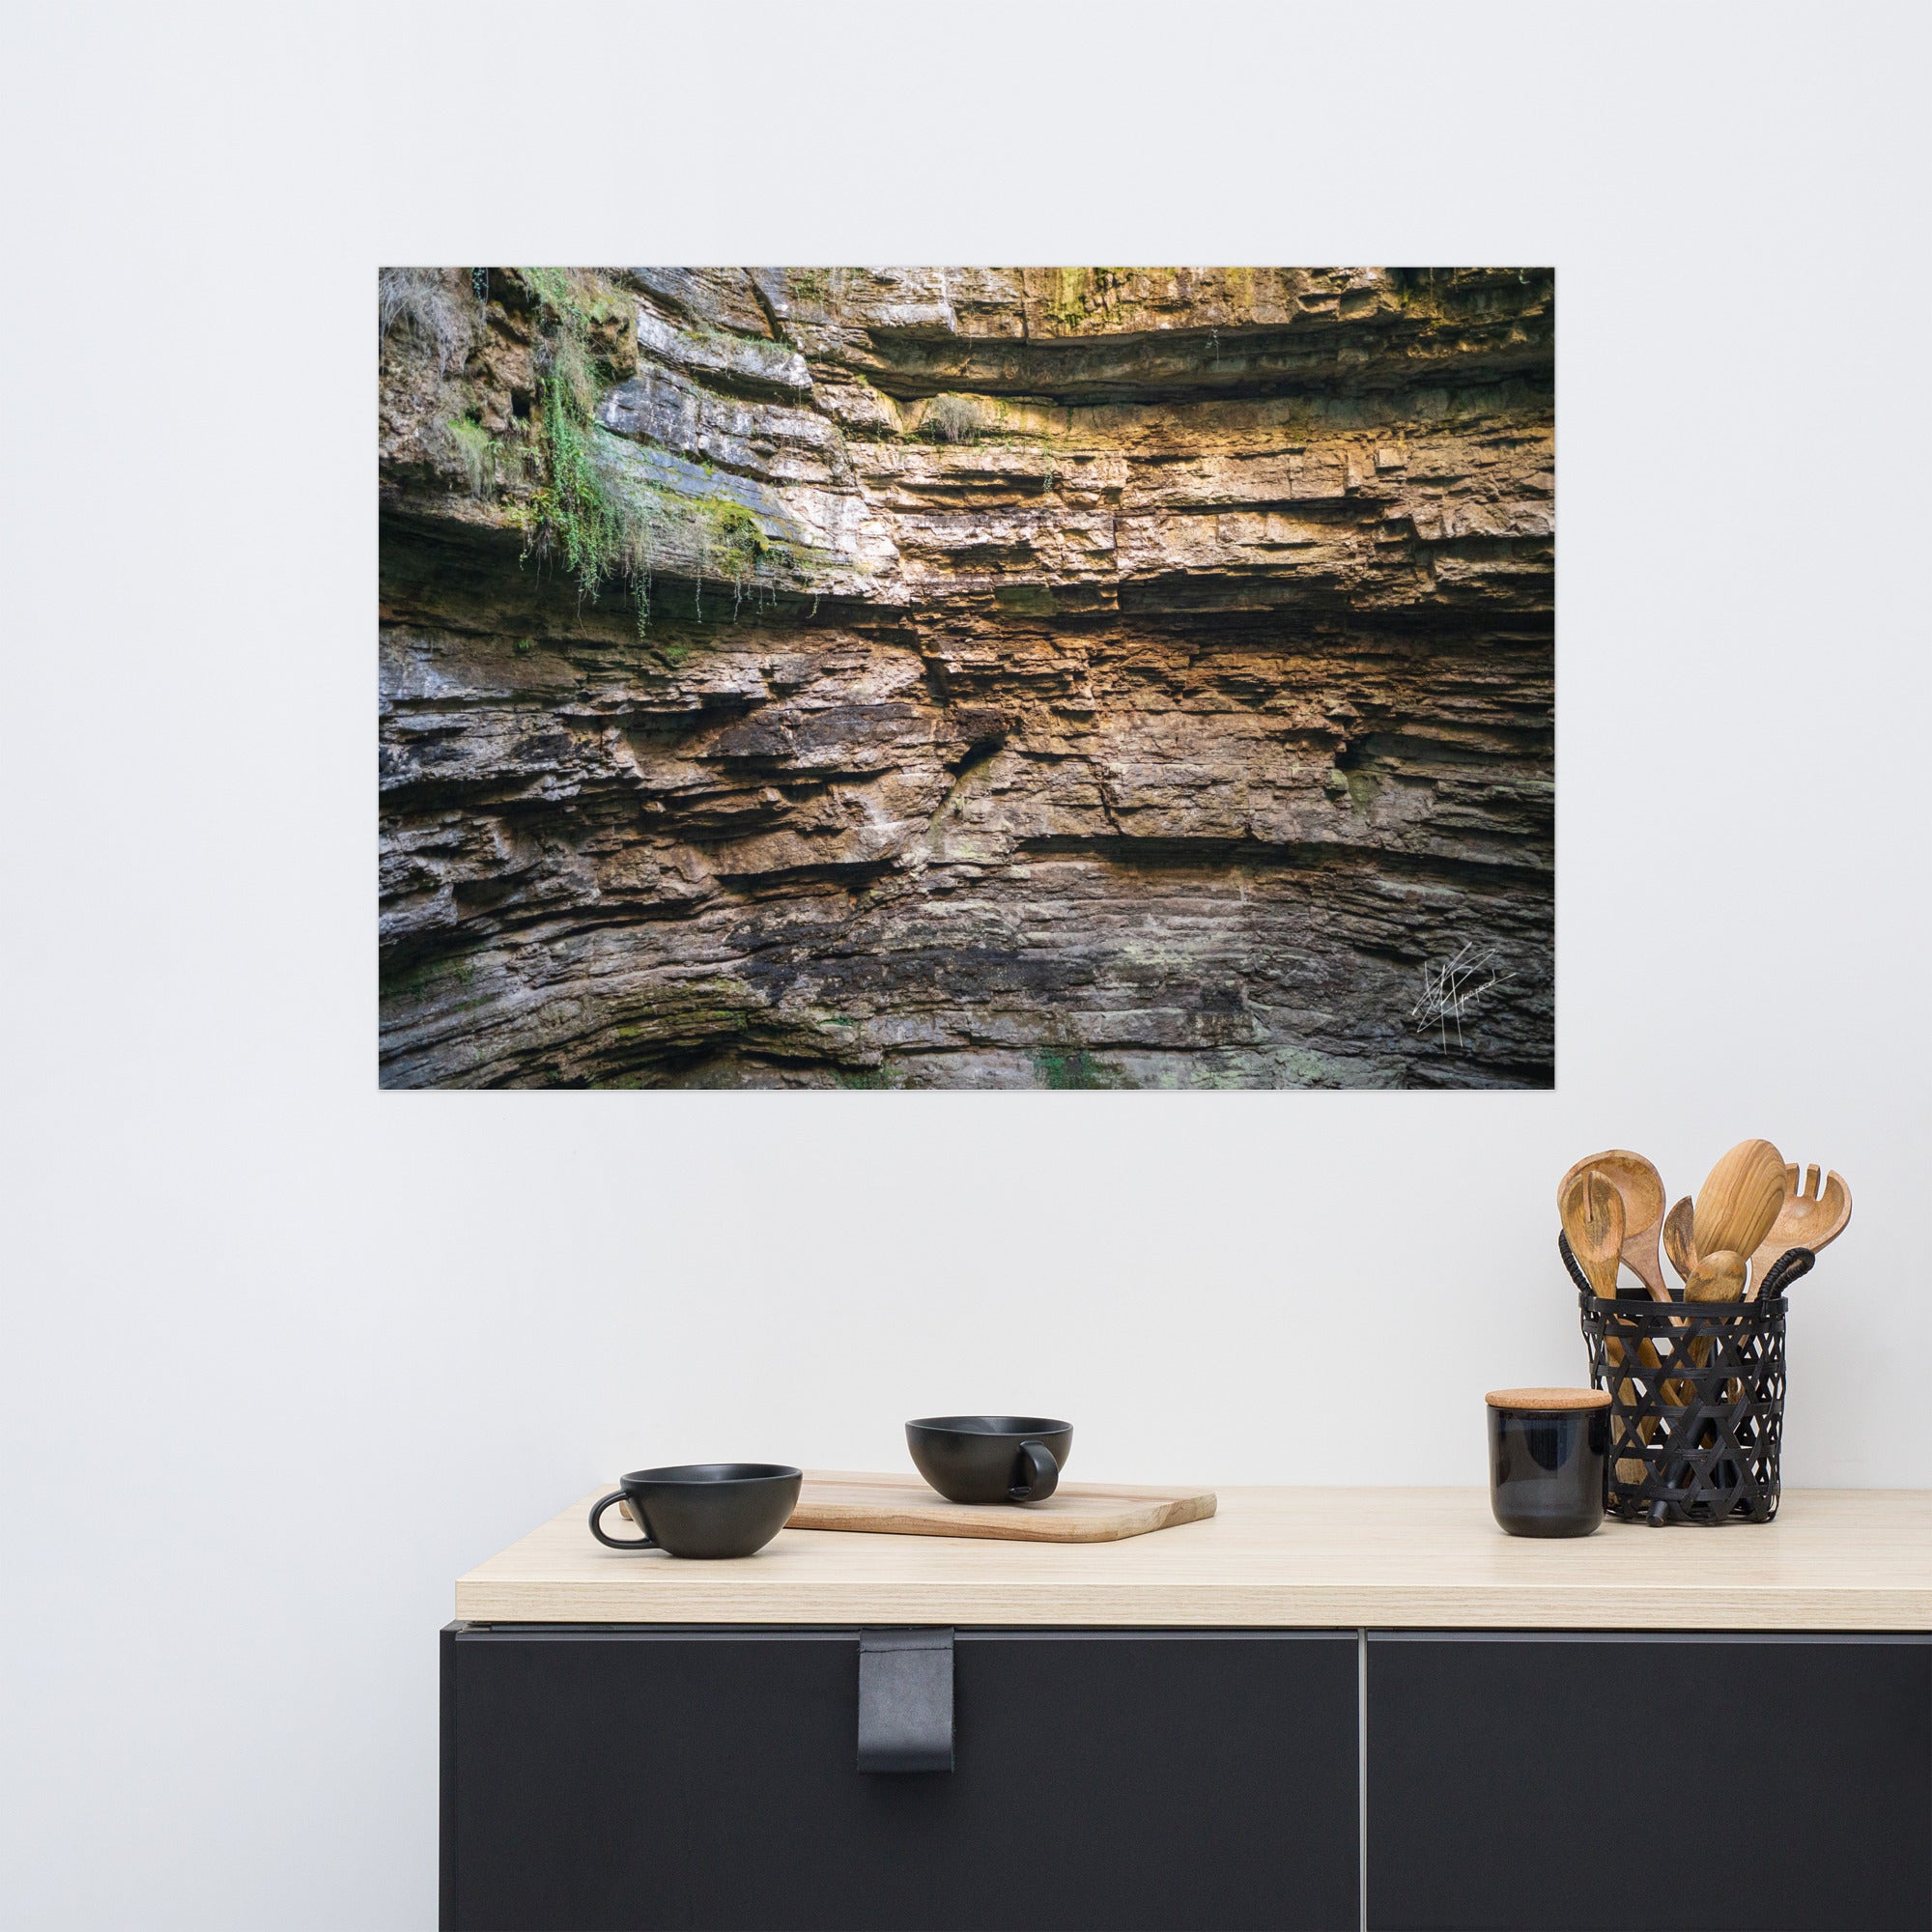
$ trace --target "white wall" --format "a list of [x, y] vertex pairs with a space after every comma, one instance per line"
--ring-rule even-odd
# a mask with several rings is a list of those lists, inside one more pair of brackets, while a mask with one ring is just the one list
[[[8, 689], [4, 1103], [6, 1703], [0, 1914], [33, 1927], [416, 1928], [434, 1923], [435, 1641], [458, 1572], [623, 1467], [714, 1454], [893, 1467], [903, 1416], [958, 1406], [1041, 1407], [1076, 1418], [1082, 1476], [1321, 1483], [1480, 1482], [1483, 1389], [1584, 1374], [1573, 1300], [1553, 1261], [1552, 1183], [1574, 1155], [1608, 1144], [1648, 1150], [1675, 1196], [1745, 1134], [1844, 1171], [1859, 1200], [1853, 1230], [1794, 1294], [1787, 1472], [1793, 1484], [1932, 1485], [1924, 1409], [1927, 565], [1922, 504], [1932, 332], [1921, 192], [1922, 14], [1883, 8], [1380, 6], [1345, 30], [1332, 8], [772, 8], [582, 10], [554, 29], [526, 6], [382, 11], [341, 34], [257, 10], [38, 15], [5, 132], [19, 215], [7, 302]], [[1555, 260], [1561, 301], [1560, 1084], [1554, 1095], [382, 1095], [374, 1083], [372, 270], [380, 260]]]

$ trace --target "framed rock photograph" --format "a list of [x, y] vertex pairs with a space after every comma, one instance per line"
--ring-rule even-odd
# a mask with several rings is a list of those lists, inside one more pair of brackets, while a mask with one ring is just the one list
[[381, 1079], [385, 1086], [951, 1089], [1548, 1088], [1553, 1081], [1554, 271], [1536, 268], [489, 268], [385, 269], [380, 278], [381, 707]]

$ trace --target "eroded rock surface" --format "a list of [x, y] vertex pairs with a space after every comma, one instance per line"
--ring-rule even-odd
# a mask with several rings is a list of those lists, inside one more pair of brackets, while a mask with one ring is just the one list
[[[585, 602], [563, 570], [526, 554], [540, 467], [515, 456], [532, 407], [537, 311], [514, 270], [448, 270], [385, 333], [382, 399], [382, 1068], [385, 1085], [1124, 1086], [1547, 1086], [1552, 1065], [1553, 283], [1544, 270], [626, 270], [591, 277], [597, 460], [656, 505], [646, 633], [617, 582]], [[1462, 953], [1502, 973], [1455, 1028], [1415, 1021], [1427, 970]], [[721, 569], [717, 533], [756, 529]]]

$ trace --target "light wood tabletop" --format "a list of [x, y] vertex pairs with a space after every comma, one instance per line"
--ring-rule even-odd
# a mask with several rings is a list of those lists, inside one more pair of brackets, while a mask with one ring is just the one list
[[1052, 1544], [787, 1529], [754, 1557], [712, 1562], [613, 1552], [593, 1542], [585, 1522], [590, 1494], [457, 1581], [457, 1618], [487, 1623], [907, 1624], [1193, 1627], [1673, 1629], [1932, 1631], [1932, 1491], [1787, 1491], [1773, 1524], [1658, 1528], [1610, 1522], [1586, 1539], [1540, 1541], [1508, 1537], [1493, 1524], [1486, 1490], [1220, 1488], [1216, 1516], [1121, 1542]]

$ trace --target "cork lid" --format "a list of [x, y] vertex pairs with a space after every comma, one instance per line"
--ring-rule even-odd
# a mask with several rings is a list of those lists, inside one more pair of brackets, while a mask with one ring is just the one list
[[1523, 1387], [1490, 1391], [1485, 1399], [1490, 1407], [1501, 1409], [1543, 1412], [1582, 1410], [1608, 1406], [1611, 1399], [1608, 1390], [1564, 1387]]

